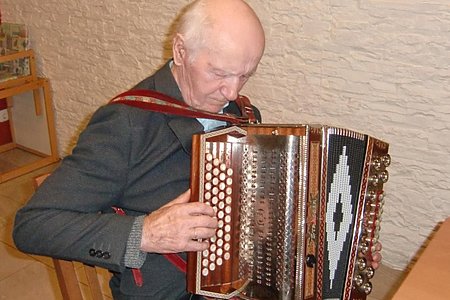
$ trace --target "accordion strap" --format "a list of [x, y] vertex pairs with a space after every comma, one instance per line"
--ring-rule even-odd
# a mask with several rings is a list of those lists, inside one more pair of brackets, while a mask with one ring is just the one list
[[236, 124], [257, 123], [250, 101], [247, 97], [241, 95], [236, 99], [236, 103], [241, 111], [242, 117], [230, 114], [218, 114], [196, 109], [189, 106], [183, 102], [174, 99], [164, 94], [151, 90], [131, 90], [118, 95], [110, 101], [110, 104], [117, 104], [119, 103], [148, 110], [194, 118], [198, 118], [213, 119], [228, 122], [232, 124]]

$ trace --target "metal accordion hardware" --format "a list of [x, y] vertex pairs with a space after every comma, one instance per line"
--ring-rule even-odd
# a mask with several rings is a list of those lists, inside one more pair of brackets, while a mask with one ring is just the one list
[[227, 299], [237, 296], [242, 299], [365, 299], [372, 289], [371, 279], [375, 273], [371, 266], [372, 254], [379, 237], [381, 215], [384, 202], [383, 184], [389, 179], [387, 168], [391, 161], [388, 151], [388, 144], [370, 136], [346, 129], [317, 125], [293, 125], [251, 124], [230, 127], [194, 136], [191, 170], [192, 201], [200, 201], [212, 206], [216, 213], [218, 225], [215, 236], [209, 239], [209, 248], [202, 252], [188, 253], [187, 286], [189, 292], [215, 298]]

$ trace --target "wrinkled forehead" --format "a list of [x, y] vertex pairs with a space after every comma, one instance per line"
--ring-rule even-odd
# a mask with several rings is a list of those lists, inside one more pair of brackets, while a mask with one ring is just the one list
[[238, 76], [251, 74], [255, 72], [260, 59], [260, 54], [251, 52], [244, 49], [236, 49], [229, 46], [218, 48], [203, 48], [198, 51], [195, 63], [199, 63], [210, 71], [214, 71], [222, 73], [225, 75], [238, 75]]

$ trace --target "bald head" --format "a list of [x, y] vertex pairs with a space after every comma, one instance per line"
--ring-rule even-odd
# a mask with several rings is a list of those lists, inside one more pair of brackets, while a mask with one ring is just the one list
[[248, 4], [241, 0], [197, 0], [188, 5], [182, 13], [180, 19], [176, 34], [181, 34], [184, 38], [185, 46], [195, 53], [198, 49], [205, 48], [220, 48], [227, 44], [235, 44], [250, 51], [249, 47], [263, 53], [265, 44], [265, 38], [264, 31], [259, 19], [253, 10]]

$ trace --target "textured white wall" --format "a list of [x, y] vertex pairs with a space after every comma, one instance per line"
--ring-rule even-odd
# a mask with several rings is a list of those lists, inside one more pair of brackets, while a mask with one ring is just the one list
[[[391, 178], [386, 188], [388, 194], [382, 226], [384, 263], [402, 270], [418, 250], [436, 224], [450, 214], [450, 67], [450, 6], [448, 0], [363, 0], [334, 0], [320, 1], [286, 0], [263, 1], [249, 0], [261, 18], [267, 32], [267, 50], [257, 74], [244, 90], [261, 109], [266, 122], [322, 123], [350, 128], [365, 132], [390, 142], [393, 163], [390, 168]], [[167, 0], [163, 1], [147, 0], [77, 0], [3, 0], [1, 7], [4, 21], [25, 23], [29, 25], [33, 47], [37, 53], [39, 72], [51, 80], [56, 112], [57, 127], [60, 149], [63, 154], [69, 152], [80, 128], [95, 109], [117, 93], [128, 88], [155, 70], [168, 56], [163, 46], [170, 23], [176, 13], [187, 1]]]

